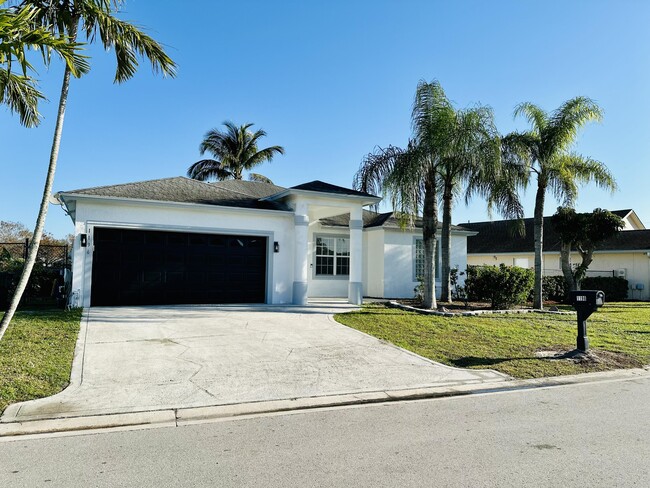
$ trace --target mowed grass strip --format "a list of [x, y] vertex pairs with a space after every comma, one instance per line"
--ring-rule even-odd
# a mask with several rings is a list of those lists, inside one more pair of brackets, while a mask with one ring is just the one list
[[64, 389], [69, 383], [71, 368], [81, 317], [81, 309], [70, 311], [55, 309], [38, 310], [17, 312], [0, 344], [0, 414], [9, 404], [52, 395]]
[[487, 315], [471, 317], [448, 317], [428, 316], [386, 307], [378, 304], [371, 304], [358, 311], [336, 315], [336, 321], [441, 363], [458, 367], [479, 369], [484, 368], [494, 369], [517, 378], [531, 378], [581, 373], [621, 368], [641, 367], [650, 363], [650, 303], [624, 303], [608, 303], [588, 319], [588, 334], [591, 350], [604, 360], [594, 363], [575, 363], [571, 361], [543, 359], [536, 356], [538, 351], [568, 351], [575, 348], [577, 329], [575, 315], [527, 314]]

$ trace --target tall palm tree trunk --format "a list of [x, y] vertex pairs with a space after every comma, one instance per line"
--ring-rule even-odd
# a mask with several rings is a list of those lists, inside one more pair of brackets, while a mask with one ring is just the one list
[[534, 265], [535, 276], [534, 281], [533, 308], [538, 309], [543, 309], [542, 291], [543, 271], [543, 216], [546, 187], [542, 175], [538, 176], [538, 185], [535, 202], [534, 217], [534, 248], [535, 252]]
[[451, 290], [450, 273], [451, 269], [450, 262], [451, 232], [451, 218], [453, 197], [451, 185], [445, 184], [443, 192], [443, 215], [442, 220], [441, 243], [441, 302], [452, 302]]
[[[49, 205], [49, 198], [51, 193], [57, 164], [70, 81], [71, 72], [70, 68], [66, 66], [63, 79], [55, 128], [48, 169], [34, 232], [28, 251], [27, 258], [7, 311], [0, 322], [0, 341], [4, 335], [17, 309], [27, 285], [36, 260], [43, 232]], [[78, 21], [77, 18], [72, 25], [70, 43], [76, 42]]]
[[424, 293], [423, 306], [429, 309], [433, 309], [437, 308], [435, 289], [435, 268], [437, 264], [435, 261], [436, 249], [437, 213], [437, 205], [436, 186], [434, 177], [425, 183], [425, 189], [423, 207], [423, 234], [424, 256], [425, 266], [423, 279], [424, 281]]

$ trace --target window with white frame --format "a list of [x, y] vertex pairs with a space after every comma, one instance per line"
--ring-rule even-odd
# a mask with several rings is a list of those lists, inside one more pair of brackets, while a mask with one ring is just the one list
[[[415, 240], [414, 279], [414, 281], [422, 281], [424, 274], [425, 265], [424, 250], [424, 244], [423, 239], [419, 238]], [[435, 278], [439, 279], [441, 274], [440, 269], [439, 253], [440, 243], [437, 242], [435, 254], [435, 261], [436, 265], [435, 270]]]
[[316, 236], [315, 263], [315, 276], [348, 276], [350, 264], [350, 252], [349, 239], [344, 237], [336, 237]]

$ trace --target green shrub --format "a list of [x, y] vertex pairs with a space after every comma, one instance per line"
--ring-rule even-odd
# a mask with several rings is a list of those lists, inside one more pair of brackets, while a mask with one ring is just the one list
[[605, 292], [605, 299], [608, 301], [619, 301], [627, 299], [628, 295], [628, 281], [619, 277], [585, 277], [581, 283], [581, 289], [586, 290], [599, 290]]
[[[23, 298], [23, 304], [25, 299], [30, 299], [39, 302], [53, 299], [57, 294], [58, 286], [63, 284], [61, 269], [44, 267], [42, 263], [36, 262], [33, 268]], [[4, 309], [13, 295], [22, 271], [24, 264], [23, 259], [15, 259], [5, 254], [0, 253], [0, 310]]]
[[534, 272], [530, 269], [526, 269], [514, 266], [507, 266], [503, 264], [499, 266], [468, 266], [465, 288], [468, 299], [472, 301], [490, 301], [492, 309], [510, 308], [514, 305], [524, 303], [527, 299], [533, 286], [534, 278]]
[[[568, 295], [569, 287], [564, 277], [560, 275], [558, 276], [543, 276], [543, 288], [542, 297], [544, 301], [550, 300], [560, 302], [565, 301]], [[532, 301], [532, 294], [530, 298]]]

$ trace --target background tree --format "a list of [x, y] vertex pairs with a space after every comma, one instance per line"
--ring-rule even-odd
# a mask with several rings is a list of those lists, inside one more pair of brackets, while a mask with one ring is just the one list
[[[207, 159], [201, 160], [191, 165], [187, 172], [188, 177], [203, 181], [214, 179], [219, 180], [237, 179], [242, 180], [244, 170], [249, 171], [254, 167], [266, 161], [270, 162], [276, 154], [285, 154], [285, 149], [280, 146], [272, 146], [259, 150], [258, 141], [267, 134], [261, 129], [254, 132], [248, 129], [255, 124], [249, 123], [239, 126], [229, 121], [225, 121], [226, 131], [214, 129], [207, 132], [199, 148], [201, 154], [210, 153], [214, 159]], [[268, 178], [252, 172], [249, 178], [253, 181], [272, 182]]]
[[[35, 127], [39, 122], [38, 102], [45, 98], [37, 88], [37, 81], [27, 74], [34, 69], [28, 58], [28, 51], [33, 50], [40, 51], [45, 64], [49, 64], [52, 52], [56, 52], [64, 60], [74, 76], [78, 76], [88, 70], [88, 65], [84, 57], [79, 54], [80, 44], [70, 43], [67, 39], [57, 37], [45, 28], [34, 24], [38, 10], [34, 7], [27, 5], [19, 8], [0, 8], [0, 104], [5, 104], [12, 113], [18, 114], [21, 124], [27, 127]], [[6, 4], [5, 0], [0, 0], [0, 6]], [[19, 72], [13, 72], [14, 65]]]
[[[567, 207], [558, 207], [556, 214], [551, 218], [554, 227], [561, 237], [561, 266], [564, 277], [571, 290], [579, 290], [581, 282], [586, 275], [587, 270], [593, 260], [593, 253], [602, 242], [614, 236], [625, 226], [622, 219], [609, 211], [598, 208], [590, 213], [576, 213], [575, 209]], [[573, 268], [570, 258], [572, 249], [576, 250], [581, 258], [581, 263]]]
[[504, 147], [507, 154], [505, 160], [511, 165], [516, 184], [523, 188], [527, 187], [534, 175], [536, 186], [534, 218], [535, 264], [535, 277], [533, 301], [533, 307], [539, 309], [543, 308], [542, 293], [543, 258], [543, 216], [546, 193], [549, 189], [557, 199], [563, 201], [565, 206], [571, 206], [577, 196], [578, 184], [582, 183], [595, 182], [598, 186], [614, 190], [616, 186], [614, 179], [604, 164], [571, 151], [579, 130], [588, 122], [602, 120], [602, 111], [595, 102], [585, 97], [577, 97], [563, 103], [560, 107], [550, 114], [533, 104], [528, 102], [520, 104], [515, 110], [515, 116], [525, 116], [532, 128], [526, 132], [513, 132], [504, 138]]
[[[75, 46], [79, 34], [83, 35], [88, 43], [100, 40], [106, 50], [111, 50], [115, 53], [117, 65], [114, 82], [120, 83], [130, 79], [136, 72], [141, 57], [149, 60], [154, 72], [160, 72], [164, 75], [174, 76], [176, 65], [166, 54], [160, 44], [131, 24], [115, 17], [124, 1], [118, 0], [23, 0], [22, 5], [36, 9], [34, 20], [49, 31], [55, 36], [63, 38]], [[0, 340], [4, 334], [17, 308], [28, 281], [37, 256], [39, 244], [42, 236], [57, 163], [72, 70], [67, 64], [64, 72], [57, 116], [48, 169], [33, 237], [30, 243], [27, 260], [7, 311], [0, 322]]]

